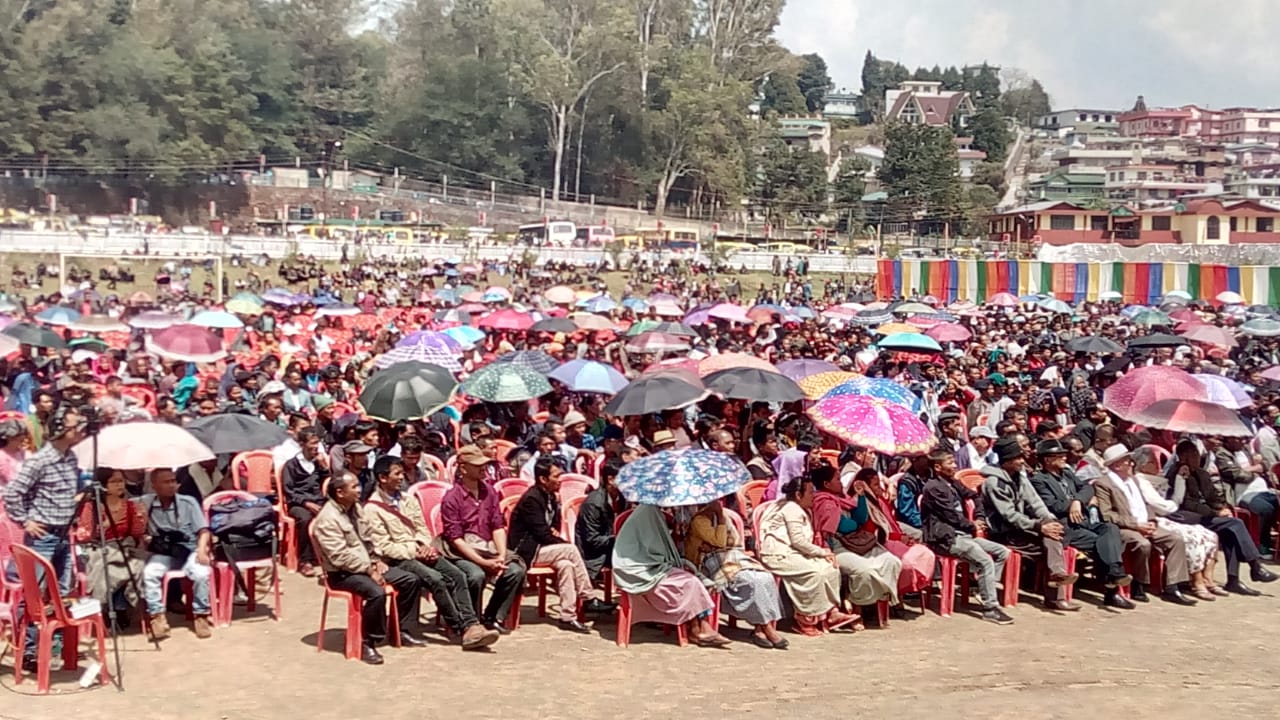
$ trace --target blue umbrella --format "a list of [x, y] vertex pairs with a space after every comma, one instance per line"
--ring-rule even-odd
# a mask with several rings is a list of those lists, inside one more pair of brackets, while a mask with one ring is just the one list
[[464, 346], [474, 345], [485, 338], [485, 333], [477, 328], [463, 325], [446, 329], [443, 332]]
[[447, 304], [451, 304], [455, 305], [459, 303], [458, 294], [451, 288], [439, 288], [433, 294], [433, 298], [441, 301]]
[[649, 304], [644, 300], [639, 298], [629, 297], [622, 300], [622, 306], [637, 312], [644, 312], [648, 310]]
[[578, 307], [583, 308], [586, 312], [597, 313], [608, 312], [618, 307], [617, 302], [613, 300], [610, 296], [602, 294], [577, 302]]
[[815, 312], [807, 306], [801, 305], [792, 308], [790, 312], [795, 316], [804, 319], [811, 319], [816, 317]]
[[457, 277], [460, 273], [455, 269], [451, 267], [444, 271], [444, 275], [447, 277]]
[[213, 310], [206, 310], [198, 313], [188, 321], [192, 324], [208, 328], [227, 329], [238, 329], [245, 326], [234, 314], [225, 311]]
[[918, 333], [895, 333], [882, 339], [877, 343], [880, 348], [884, 349], [925, 352], [941, 352], [942, 348], [937, 341], [926, 335]]
[[332, 296], [324, 293], [318, 293], [312, 295], [309, 301], [311, 304], [317, 307], [323, 307], [334, 304], [338, 304], [340, 301]]
[[1054, 298], [1046, 298], [1038, 302], [1039, 307], [1049, 311], [1061, 314], [1069, 314], [1073, 312], [1071, 306], [1064, 301]]
[[1026, 303], [1037, 303], [1044, 299], [1045, 297], [1037, 294], [1032, 294], [1030, 295], [1025, 295], [1018, 298], [1021, 302]]
[[619, 372], [610, 366], [599, 362], [580, 359], [576, 359], [562, 365], [549, 373], [549, 377], [562, 383], [575, 392], [589, 392], [610, 395], [615, 394], [628, 384], [628, 380]]
[[1130, 319], [1145, 311], [1149, 310], [1148, 306], [1140, 305], [1128, 305], [1119, 312], [1122, 317]]
[[752, 478], [743, 463], [734, 456], [727, 453], [698, 449], [684, 449], [658, 452], [628, 463], [623, 468], [617, 480], [618, 489], [627, 501], [664, 507], [694, 506], [704, 504], [734, 493]]
[[887, 379], [862, 377], [841, 384], [833, 388], [823, 395], [821, 399], [845, 395], [858, 395], [879, 398], [905, 407], [914, 412], [920, 412], [924, 406], [921, 398], [902, 385]]
[[264, 302], [277, 305], [288, 306], [292, 306], [302, 304], [303, 299], [296, 295], [288, 291], [281, 288], [273, 288], [266, 291], [261, 297]]
[[451, 256], [445, 260], [445, 263], [451, 265], [457, 265], [462, 263], [463, 259], [458, 256]]
[[61, 306], [54, 306], [46, 309], [35, 316], [35, 319], [46, 324], [58, 326], [63, 326], [68, 325], [80, 319], [81, 314], [73, 309]]

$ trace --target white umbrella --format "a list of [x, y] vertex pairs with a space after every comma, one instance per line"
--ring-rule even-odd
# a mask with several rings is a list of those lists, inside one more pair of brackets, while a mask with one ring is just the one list
[[1231, 305], [1240, 304], [1244, 301], [1242, 296], [1238, 293], [1231, 291], [1225, 291], [1218, 294], [1216, 298], [1220, 303]]
[[139, 422], [111, 425], [103, 428], [96, 437], [97, 450], [96, 465], [93, 451], [95, 439], [91, 436], [74, 447], [81, 468], [108, 467], [123, 470], [161, 468], [178, 468], [197, 462], [214, 459], [214, 453], [184, 428], [166, 423]]

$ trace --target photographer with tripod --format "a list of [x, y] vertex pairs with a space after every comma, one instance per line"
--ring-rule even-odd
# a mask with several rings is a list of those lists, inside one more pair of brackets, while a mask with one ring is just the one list
[[[57, 576], [60, 591], [65, 596], [70, 595], [74, 570], [68, 533], [75, 518], [79, 477], [78, 459], [71, 449], [85, 438], [85, 418], [64, 404], [52, 414], [48, 421], [48, 441], [41, 449], [26, 459], [15, 478], [4, 490], [5, 513], [23, 528], [23, 544], [50, 562]], [[36, 671], [37, 629], [35, 623], [28, 625], [23, 667], [32, 672]]]

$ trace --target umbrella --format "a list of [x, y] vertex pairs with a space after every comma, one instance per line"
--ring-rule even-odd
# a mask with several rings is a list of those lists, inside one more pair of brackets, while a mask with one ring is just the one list
[[[476, 314], [480, 314], [486, 312], [488, 308], [480, 302], [476, 301], [474, 302], [466, 302], [456, 308], [459, 313]], [[530, 318], [530, 322], [532, 322], [532, 318]]]
[[206, 310], [198, 313], [191, 318], [189, 322], [194, 325], [198, 325], [203, 327], [223, 329], [238, 329], [244, 327], [243, 322], [233, 314], [225, 311], [211, 310]]
[[646, 312], [649, 308], [649, 303], [643, 299], [632, 297], [623, 298], [621, 305], [625, 308], [630, 309], [636, 312]]
[[790, 378], [797, 381], [819, 373], [839, 370], [838, 366], [825, 361], [813, 359], [785, 360], [777, 365], [777, 371]]
[[869, 308], [858, 312], [852, 319], [857, 324], [866, 326], [879, 325], [891, 322], [893, 318], [892, 313], [885, 309], [871, 309]]
[[395, 364], [374, 373], [365, 384], [359, 396], [359, 402], [369, 417], [388, 422], [419, 419], [430, 416], [451, 402], [458, 388], [458, 383], [448, 369], [441, 366], [416, 362], [404, 362]]
[[1269, 317], [1273, 316], [1275, 309], [1267, 305], [1255, 304], [1246, 308], [1246, 314], [1251, 317]]
[[573, 321], [566, 318], [546, 318], [533, 324], [530, 328], [531, 331], [551, 333], [571, 333], [576, 332], [579, 328]]
[[108, 467], [121, 470], [141, 470], [157, 468], [176, 468], [215, 458], [214, 452], [185, 429], [168, 423], [148, 422], [137, 422], [111, 425], [103, 428], [96, 437], [97, 457], [94, 458], [94, 438], [89, 438], [76, 445], [74, 451], [81, 467]]
[[[1180, 299], [1190, 301], [1192, 297], [1189, 292], [1182, 290], [1174, 290], [1167, 292], [1164, 296], [1165, 299]], [[1118, 295], [1120, 293], [1112, 293]]]
[[148, 311], [139, 314], [129, 319], [127, 324], [133, 328], [157, 330], [171, 327], [185, 322], [181, 317], [174, 315], [157, 311]]
[[18, 322], [3, 328], [0, 333], [16, 339], [19, 343], [37, 347], [63, 349], [68, 347], [61, 336], [47, 328], [27, 322]]
[[578, 307], [589, 313], [606, 313], [618, 307], [617, 302], [613, 300], [609, 295], [601, 294], [584, 300], [577, 303]]
[[560, 361], [545, 352], [538, 350], [527, 350], [510, 352], [496, 358], [493, 363], [506, 363], [524, 366], [544, 376], [561, 365]]
[[685, 314], [677, 305], [670, 303], [656, 303], [651, 306], [651, 311], [660, 316], [678, 318]]
[[1181, 335], [1189, 340], [1228, 349], [1236, 347], [1237, 342], [1233, 334], [1225, 328], [1206, 324], [1198, 324], [1184, 330]]
[[846, 395], [856, 395], [876, 398], [897, 404], [917, 413], [923, 409], [923, 400], [901, 384], [882, 378], [871, 378], [860, 376], [855, 379], [847, 381], [831, 389], [823, 395], [821, 399]]
[[529, 329], [533, 324], [533, 319], [527, 314], [508, 308], [492, 313], [480, 319], [477, 325], [483, 328], [520, 331]]
[[47, 324], [57, 326], [67, 326], [75, 322], [80, 319], [81, 314], [73, 309], [61, 306], [54, 306], [46, 309], [36, 315], [35, 320]]
[[1172, 319], [1165, 313], [1154, 310], [1146, 309], [1136, 314], [1131, 318], [1131, 322], [1137, 325], [1156, 326], [1166, 326], [1172, 324]]
[[1124, 347], [1118, 343], [1105, 337], [1095, 336], [1084, 336], [1073, 339], [1067, 343], [1066, 349], [1071, 352], [1078, 352], [1098, 354], [1117, 354], [1124, 351]]
[[925, 331], [925, 335], [932, 338], [940, 343], [945, 342], [967, 342], [972, 338], [972, 334], [970, 330], [963, 325], [952, 323], [943, 323], [932, 327]]
[[645, 415], [683, 407], [704, 399], [709, 393], [704, 386], [690, 383], [695, 378], [687, 378], [674, 371], [660, 371], [656, 373], [643, 375], [630, 383], [616, 394], [605, 407], [605, 412], [619, 416]]
[[1223, 291], [1216, 296], [1217, 301], [1223, 304], [1231, 305], [1242, 304], [1244, 301], [1243, 297], [1238, 293], [1233, 291]]
[[587, 330], [610, 330], [615, 327], [614, 323], [606, 317], [587, 313], [580, 312], [572, 314], [571, 319], [578, 329]]
[[435, 290], [432, 295], [433, 299], [438, 300], [446, 304], [455, 305], [460, 301], [458, 294], [453, 288], [445, 287]]
[[462, 386], [462, 391], [469, 396], [482, 400], [493, 402], [515, 402], [529, 400], [549, 393], [552, 389], [545, 376], [525, 366], [511, 363], [495, 363], [482, 368], [472, 375]]
[[877, 343], [878, 347], [885, 349], [902, 350], [917, 352], [941, 352], [942, 348], [936, 340], [926, 335], [917, 333], [897, 333], [881, 339]]
[[397, 364], [411, 362], [427, 365], [437, 365], [455, 373], [463, 371], [463, 366], [451, 350], [435, 345], [421, 343], [419, 344], [398, 346], [377, 357], [374, 364], [376, 369], [384, 369]]
[[820, 398], [833, 388], [851, 380], [864, 377], [856, 373], [840, 371], [823, 372], [808, 376], [798, 381], [799, 385], [808, 399], [813, 400]]
[[122, 332], [128, 332], [131, 328], [114, 318], [103, 315], [87, 315], [66, 326], [72, 330], [89, 333]]
[[878, 398], [854, 395], [843, 395], [822, 399], [806, 412], [817, 428], [853, 445], [874, 450], [887, 455], [917, 455], [929, 452], [937, 443], [937, 437], [906, 407]]
[[0, 355], [7, 355], [20, 349], [20, 344], [18, 340], [6, 335], [0, 335]]
[[572, 391], [597, 393], [605, 395], [614, 395], [628, 384], [627, 379], [613, 367], [599, 362], [581, 359], [576, 359], [561, 365], [548, 373], [548, 377], [559, 381]]
[[247, 315], [258, 315], [262, 313], [263, 309], [263, 302], [257, 295], [247, 292], [241, 292], [236, 295], [224, 305], [228, 311], [238, 314]]
[[727, 399], [737, 399], [785, 403], [804, 399], [805, 395], [795, 381], [776, 372], [753, 367], [739, 367], [714, 372], [703, 378], [707, 388]]
[[1188, 344], [1187, 340], [1181, 337], [1164, 333], [1154, 333], [1146, 336], [1139, 337], [1129, 341], [1127, 344], [1129, 348], [1148, 348], [1175, 347]]
[[694, 338], [699, 337], [698, 331], [681, 323], [669, 322], [640, 321], [631, 326], [626, 333], [629, 336], [635, 336], [647, 331], [659, 332], [664, 334]]
[[278, 425], [252, 415], [237, 413], [221, 413], [192, 420], [185, 428], [198, 440], [212, 450], [215, 454], [233, 454], [256, 450], [271, 449], [284, 443], [290, 439], [288, 433]]
[[1100, 301], [1117, 301], [1123, 299], [1122, 293], [1115, 291], [1105, 291], [1100, 293], [1098, 297]]
[[1131, 418], [1133, 422], [1147, 427], [1203, 435], [1216, 435], [1238, 437], [1251, 437], [1253, 433], [1232, 409], [1204, 401], [1173, 399], [1164, 399], [1156, 402], [1136, 413]]
[[701, 377], [698, 373], [698, 360], [688, 357], [674, 357], [658, 361], [649, 365], [642, 371], [642, 375], [652, 374], [657, 372], [669, 370], [680, 370], [682, 375], [687, 372], [687, 379], [695, 386], [704, 387]]
[[1204, 384], [1188, 373], [1173, 367], [1153, 365], [1140, 367], [1127, 373], [1104, 391], [1103, 405], [1109, 410], [1122, 418], [1131, 420], [1138, 412], [1160, 400], [1208, 400], [1208, 390]]
[[1209, 401], [1230, 409], [1242, 409], [1253, 405], [1253, 399], [1240, 383], [1224, 376], [1214, 374], [1199, 373], [1191, 375], [1207, 387]]
[[154, 302], [150, 295], [141, 291], [137, 291], [130, 295], [126, 302], [129, 306], [144, 306], [152, 304]]
[[1180, 307], [1168, 313], [1169, 317], [1173, 320], [1180, 322], [1202, 322], [1202, 318], [1194, 311], [1185, 307]]
[[181, 324], [157, 331], [148, 338], [146, 343], [147, 349], [169, 360], [202, 363], [216, 362], [226, 356], [222, 339], [206, 328], [189, 324]]
[[987, 300], [987, 304], [1002, 307], [1016, 307], [1020, 302], [1019, 298], [1007, 292], [1001, 292], [993, 295]]
[[318, 309], [315, 314], [316, 317], [351, 317], [359, 315], [363, 312], [359, 307], [339, 302], [334, 302]]
[[630, 339], [624, 347], [629, 352], [643, 353], [648, 352], [673, 352], [687, 350], [691, 347], [683, 338], [658, 332], [647, 332]]
[[698, 376], [704, 377], [719, 371], [737, 368], [753, 368], [769, 372], [776, 373], [778, 369], [772, 363], [755, 356], [739, 352], [731, 352], [707, 357], [698, 362]]
[[503, 302], [510, 301], [512, 297], [511, 291], [505, 287], [493, 286], [485, 290], [481, 297], [483, 302], [490, 303]]
[[1047, 298], [1039, 301], [1037, 304], [1040, 308], [1056, 313], [1063, 314], [1071, 314], [1073, 311], [1072, 307], [1064, 301], [1054, 298]]
[[271, 288], [264, 292], [261, 297], [262, 301], [266, 303], [284, 306], [293, 306], [302, 304], [303, 298], [282, 288]]
[[1280, 336], [1280, 321], [1269, 318], [1257, 318], [1248, 321], [1241, 325], [1239, 329], [1242, 334], [1260, 337], [1273, 337]]
[[552, 287], [547, 290], [543, 293], [543, 297], [548, 301], [555, 304], [567, 305], [572, 304], [576, 301], [576, 295], [573, 289], [567, 286], [560, 285]]
[[485, 338], [485, 333], [479, 329], [465, 325], [448, 328], [442, 331], [446, 336], [452, 338], [464, 347], [473, 346]]
[[720, 303], [710, 308], [707, 312], [708, 317], [718, 319], [739, 323], [746, 323], [751, 322], [747, 315], [746, 309], [740, 306], [729, 303]]
[[935, 308], [929, 305], [919, 302], [906, 302], [891, 309], [894, 314], [910, 315], [913, 314], [930, 314], [934, 312]]
[[892, 322], [881, 325], [874, 330], [876, 334], [887, 336], [897, 334], [917, 334], [922, 332], [921, 328], [911, 324], [907, 323]]
[[625, 464], [617, 479], [617, 488], [627, 501], [663, 507], [698, 506], [737, 492], [752, 477], [742, 462], [730, 454], [708, 450], [689, 448], [655, 453]]
[[459, 353], [462, 349], [462, 344], [449, 335], [439, 331], [419, 330], [407, 334], [397, 343], [397, 347], [409, 347], [417, 345], [422, 345], [438, 349], [450, 354]]

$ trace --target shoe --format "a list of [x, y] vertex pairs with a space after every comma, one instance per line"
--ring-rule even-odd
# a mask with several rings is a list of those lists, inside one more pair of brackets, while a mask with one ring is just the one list
[[362, 645], [362, 652], [361, 659], [364, 663], [372, 665], [380, 665], [384, 663], [384, 658], [377, 650], [370, 645]]
[[1195, 588], [1190, 592], [1191, 596], [1201, 601], [1211, 602], [1216, 601], [1217, 596], [1211, 592], [1208, 588], [1201, 587]]
[[1063, 612], [1075, 612], [1081, 610], [1081, 605], [1075, 601], [1057, 600], [1045, 600], [1045, 607], [1051, 610]]
[[617, 609], [616, 604], [605, 602], [594, 598], [584, 603], [583, 610], [584, 614], [606, 615], [615, 613]]
[[1011, 625], [1015, 621], [998, 607], [988, 609], [983, 610], [981, 616], [983, 620], [999, 625]]
[[1254, 597], [1261, 595], [1261, 592], [1249, 587], [1245, 585], [1237, 579], [1229, 580], [1224, 587], [1225, 591], [1235, 594]]
[[1135, 602], [1140, 602], [1145, 603], [1149, 602], [1150, 598], [1141, 583], [1133, 583], [1130, 587], [1131, 594], [1129, 599]]
[[1068, 574], [1050, 576], [1047, 582], [1048, 587], [1055, 588], [1074, 584], [1078, 580], [1078, 575], [1074, 573], [1070, 573]]
[[751, 642], [756, 646], [763, 649], [774, 649], [775, 645], [768, 638], [752, 633], [749, 637]]
[[1278, 576], [1260, 565], [1251, 571], [1250, 575], [1252, 582], [1265, 583], [1269, 583], [1277, 580]]
[[478, 650], [493, 644], [500, 638], [499, 631], [488, 629], [478, 623], [467, 628], [462, 634], [461, 646], [464, 651]]
[[1226, 597], [1231, 594], [1220, 586], [1215, 585], [1208, 588], [1209, 592], [1218, 597]]
[[29, 673], [33, 674], [38, 672], [38, 664], [36, 656], [24, 656], [22, 663], [22, 671], [25, 673]]
[[1131, 575], [1126, 574], [1110, 578], [1109, 577], [1106, 583], [1106, 587], [1109, 589], [1124, 587], [1131, 585], [1133, 579]]
[[212, 635], [212, 626], [208, 615], [196, 615], [193, 620], [193, 631], [197, 638], [202, 639], [209, 639]]
[[299, 572], [302, 576], [310, 578], [317, 576], [317, 569], [313, 564], [305, 563], [299, 567]]
[[427, 645], [427, 642], [414, 636], [407, 632], [400, 632], [399, 637], [400, 643], [402, 647], [422, 647]]
[[591, 632], [590, 628], [579, 621], [576, 619], [562, 619], [558, 621], [558, 625], [561, 630], [582, 634], [587, 634]]
[[161, 640], [166, 639], [170, 636], [171, 632], [169, 624], [166, 616], [163, 613], [149, 616], [150, 636], [152, 640]]
[[483, 623], [487, 629], [496, 631], [501, 635], [507, 635], [512, 631], [504, 625], [501, 621], [495, 620], [484, 620]]
[[693, 638], [693, 642], [697, 647], [719, 648], [726, 647], [732, 642], [718, 633], [713, 634], [700, 638]]
[[1136, 605], [1128, 599], [1117, 593], [1106, 595], [1103, 604], [1107, 607], [1126, 610], [1136, 609]]
[[784, 638], [779, 638], [777, 641], [772, 643], [773, 649], [786, 650], [789, 646], [789, 641]]
[[[1187, 596], [1176, 588], [1172, 590], [1167, 590], [1160, 596], [1163, 601], [1170, 603], [1185, 606], [1193, 606], [1197, 604], [1196, 599]], [[1212, 602], [1213, 596], [1209, 594], [1209, 598]]]

